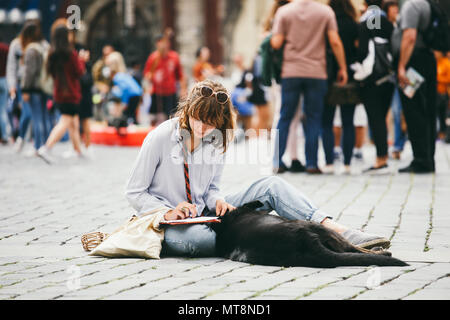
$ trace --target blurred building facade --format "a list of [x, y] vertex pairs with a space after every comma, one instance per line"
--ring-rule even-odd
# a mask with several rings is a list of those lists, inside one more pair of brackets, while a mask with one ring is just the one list
[[[19, 31], [26, 15], [32, 11], [39, 12], [42, 22], [44, 32], [48, 39], [51, 24], [57, 17], [68, 17], [67, 9], [72, 5], [77, 5], [80, 9], [81, 19], [77, 33], [77, 41], [89, 49], [94, 60], [100, 56], [102, 47], [106, 44], [111, 44], [123, 53], [127, 63], [144, 63], [149, 53], [155, 49], [154, 42], [155, 37], [169, 27], [174, 31], [172, 45], [180, 54], [181, 59], [188, 75], [195, 60], [195, 53], [200, 46], [208, 46], [211, 50], [211, 63], [231, 66], [232, 57], [236, 54], [241, 54], [249, 67], [262, 39], [262, 24], [275, 0], [44, 0], [0, 0], [0, 36], [9, 42]], [[441, 1], [450, 14], [450, 1]], [[365, 0], [352, 0], [359, 8]], [[316, 0], [322, 2], [327, 2], [327, 0]]]

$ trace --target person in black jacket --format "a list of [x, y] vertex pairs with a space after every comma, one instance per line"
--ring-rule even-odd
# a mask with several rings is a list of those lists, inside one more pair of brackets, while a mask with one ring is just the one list
[[[329, 4], [335, 13], [339, 32], [344, 48], [347, 64], [347, 66], [355, 62], [357, 53], [356, 44], [358, 37], [358, 25], [356, 21], [357, 13], [350, 0], [331, 0]], [[350, 169], [349, 166], [351, 161], [355, 139], [355, 129], [353, 121], [355, 109], [355, 104], [346, 104], [340, 106], [343, 131], [343, 140], [344, 162], [348, 173]], [[322, 137], [327, 166], [324, 171], [331, 170], [334, 159], [334, 142], [333, 123], [336, 107], [336, 105], [325, 104], [322, 122]], [[328, 73], [329, 89], [337, 77], [338, 65], [330, 49], [328, 56]], [[352, 70], [348, 68], [349, 79], [352, 79]]]
[[[367, 81], [362, 88], [361, 93], [361, 97], [367, 113], [369, 125], [374, 143], [376, 148], [376, 163], [365, 172], [376, 174], [384, 174], [389, 172], [387, 161], [388, 159], [388, 144], [386, 118], [390, 105], [394, 88], [394, 84], [389, 81], [385, 81], [380, 84], [375, 82]], [[387, 18], [385, 13], [380, 8], [383, 0], [364, 0], [369, 7], [365, 14], [360, 19], [358, 40], [359, 44], [358, 49], [357, 59], [360, 63], [369, 55], [369, 44], [370, 40], [383, 42], [389, 44], [393, 30], [393, 26]]]

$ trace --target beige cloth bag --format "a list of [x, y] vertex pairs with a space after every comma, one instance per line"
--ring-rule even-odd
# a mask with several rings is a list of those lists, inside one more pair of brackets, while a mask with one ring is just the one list
[[159, 259], [162, 246], [162, 242], [164, 238], [164, 229], [159, 228], [160, 221], [164, 219], [164, 214], [171, 209], [166, 207], [162, 207], [153, 210], [138, 217], [134, 216], [127, 222], [105, 238], [102, 242], [89, 253], [89, 255], [109, 257], [109, 258], [132, 257]]

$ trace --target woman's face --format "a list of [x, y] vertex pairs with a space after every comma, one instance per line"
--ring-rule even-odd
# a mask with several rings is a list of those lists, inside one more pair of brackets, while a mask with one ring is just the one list
[[198, 138], [198, 139], [202, 138], [212, 132], [215, 128], [215, 127], [204, 123], [201, 121], [190, 117], [189, 120], [190, 127], [192, 128], [193, 133], [194, 137]]

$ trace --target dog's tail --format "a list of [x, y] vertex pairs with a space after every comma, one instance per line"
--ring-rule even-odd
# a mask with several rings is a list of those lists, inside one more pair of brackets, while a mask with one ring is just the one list
[[340, 253], [332, 252], [327, 250], [328, 259], [329, 267], [348, 266], [370, 266], [374, 265], [379, 266], [397, 266], [401, 267], [410, 265], [405, 262], [401, 260], [388, 256], [379, 254], [361, 253]]

